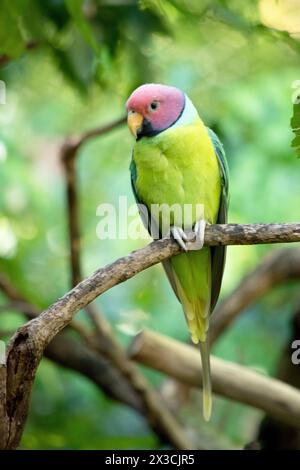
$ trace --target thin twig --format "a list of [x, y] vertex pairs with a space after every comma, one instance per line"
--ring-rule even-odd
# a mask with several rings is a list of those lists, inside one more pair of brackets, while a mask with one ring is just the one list
[[[0, 313], [9, 310], [14, 310], [21, 313], [26, 316], [30, 320], [35, 318], [42, 312], [38, 308], [31, 303], [23, 296], [21, 292], [16, 289], [10, 281], [4, 274], [0, 273], [0, 291], [2, 291], [10, 301], [8, 304], [0, 305]], [[86, 341], [90, 334], [86, 328], [79, 322], [73, 319], [68, 326], [75, 331]]]
[[61, 161], [64, 167], [66, 180], [67, 209], [70, 251], [72, 286], [74, 286], [80, 282], [82, 278], [80, 252], [80, 229], [79, 206], [77, 185], [76, 176], [76, 158], [81, 146], [91, 139], [97, 137], [101, 136], [115, 129], [124, 123], [127, 118], [123, 117], [108, 124], [84, 133], [80, 136], [73, 136], [68, 138], [62, 146], [61, 151]]

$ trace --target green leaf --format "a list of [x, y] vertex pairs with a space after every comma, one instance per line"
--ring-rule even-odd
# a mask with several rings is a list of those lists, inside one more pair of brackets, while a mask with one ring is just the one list
[[79, 30], [86, 41], [91, 47], [98, 56], [101, 50], [92, 28], [90, 24], [86, 18], [84, 14], [83, 5], [84, 4], [83, 0], [66, 0], [66, 5], [69, 12]]
[[291, 126], [293, 133], [294, 131], [295, 136], [291, 144], [292, 148], [294, 149], [296, 153], [298, 158], [300, 158], [300, 102], [300, 97], [296, 100], [298, 101], [299, 99], [299, 102], [294, 104], [293, 109], [293, 115], [291, 119]]
[[21, 12], [23, 2], [18, 3], [7, 0], [2, 0], [1, 4], [0, 25], [0, 53], [14, 58], [19, 56], [23, 52], [25, 48], [25, 42], [23, 37]]

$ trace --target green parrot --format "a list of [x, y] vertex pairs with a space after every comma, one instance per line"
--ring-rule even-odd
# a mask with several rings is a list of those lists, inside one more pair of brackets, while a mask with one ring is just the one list
[[[182, 253], [163, 262], [164, 268], [173, 289], [182, 306], [193, 342], [200, 345], [203, 383], [203, 415], [205, 420], [210, 420], [212, 405], [212, 398], [208, 336], [209, 318], [216, 304], [219, 295], [224, 269], [226, 250], [223, 246], [211, 248], [203, 247], [205, 224], [226, 223], [228, 204], [228, 169], [223, 147], [215, 133], [204, 125], [191, 101], [185, 93], [174, 87], [157, 84], [145, 84], [136, 89], [129, 98], [126, 104], [129, 128], [136, 140], [133, 150], [132, 159], [130, 167], [132, 188], [144, 223], [152, 235], [154, 223], [159, 236], [165, 235], [169, 225], [170, 233], [182, 248]], [[185, 229], [194, 230], [201, 249], [194, 251], [187, 251]], [[163, 211], [152, 210], [158, 207], [170, 207], [169, 215], [165, 219]], [[180, 220], [174, 208], [182, 208]]]

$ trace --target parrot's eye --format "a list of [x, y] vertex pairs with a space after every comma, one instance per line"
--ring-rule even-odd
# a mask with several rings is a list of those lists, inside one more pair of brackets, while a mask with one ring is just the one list
[[149, 107], [151, 111], [156, 111], [154, 110], [158, 109], [159, 105], [159, 102], [157, 101], [153, 101], [150, 105]]

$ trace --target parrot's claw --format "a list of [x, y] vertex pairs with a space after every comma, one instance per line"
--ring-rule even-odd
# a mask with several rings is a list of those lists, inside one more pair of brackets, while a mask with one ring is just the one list
[[183, 229], [180, 227], [173, 226], [172, 228], [171, 226], [171, 233], [173, 237], [181, 248], [185, 251], [187, 251], [186, 243], [185, 242], [187, 241], [187, 237]]
[[206, 221], [203, 219], [200, 220], [196, 222], [193, 229], [194, 232], [196, 237], [197, 250], [199, 250], [203, 248], [204, 244], [205, 231], [206, 225]]

